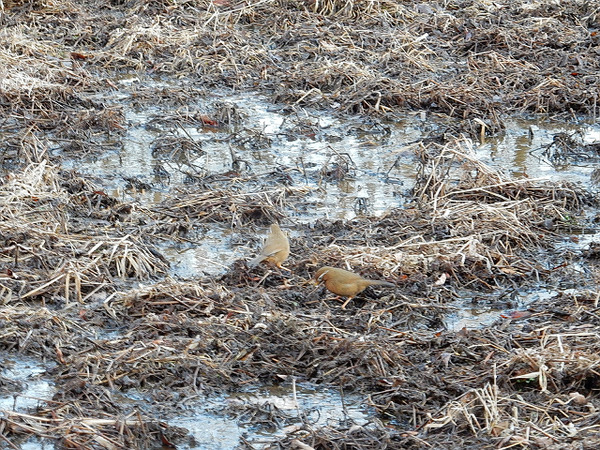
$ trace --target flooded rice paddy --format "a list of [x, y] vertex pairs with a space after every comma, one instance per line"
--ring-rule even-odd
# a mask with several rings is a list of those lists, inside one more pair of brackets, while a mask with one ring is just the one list
[[[137, 108], [130, 106], [126, 95], [116, 94], [113, 101], [124, 102], [123, 112], [127, 126], [120, 146], [103, 143], [105, 147], [82, 158], [72, 158], [66, 151], [60, 154], [63, 166], [103, 181], [103, 188], [111, 195], [150, 210], [181, 188], [189, 187], [190, 179], [214, 175], [230, 177], [234, 186], [239, 175], [251, 180], [243, 189], [252, 189], [252, 178], [279, 177], [291, 186], [302, 189], [304, 206], [299, 210], [288, 204], [282, 226], [289, 228], [291, 239], [302, 238], [297, 225], [311, 223], [318, 219], [347, 220], [369, 215], [378, 216], [393, 208], [407, 208], [417, 174], [415, 156], [411, 148], [434, 132], [438, 133], [445, 125], [426, 115], [414, 114], [394, 122], [369, 123], [362, 120], [344, 120], [299, 108], [294, 110], [271, 104], [257, 95], [220, 95], [210, 99], [210, 103], [189, 105], [191, 110], [212, 111], [217, 103], [234, 112], [239, 122], [225, 127], [164, 124], [163, 119], [174, 113], [159, 107]], [[189, 436], [178, 448], [201, 449], [228, 449], [236, 447], [242, 440], [255, 448], [265, 448], [294, 428], [309, 425], [322, 427], [334, 422], [362, 425], [375, 417], [358, 395], [341, 396], [339, 391], [306, 383], [293, 388], [289, 381], [277, 386], [250, 389], [225, 396], [186, 402], [179, 412], [169, 418], [170, 425], [187, 429]], [[524, 178], [573, 181], [593, 191], [592, 175], [599, 165], [598, 157], [572, 164], [552, 159], [551, 145], [558, 136], [575, 136], [584, 144], [600, 143], [600, 126], [587, 123], [559, 123], [546, 120], [514, 118], [505, 120], [506, 130], [500, 137], [463, 141], [464, 150], [486, 164], [514, 178]], [[159, 249], [170, 263], [169, 276], [184, 280], [193, 280], [199, 276], [224, 274], [236, 260], [250, 258], [256, 250], [256, 242], [241, 243], [229, 226], [199, 225], [183, 240], [160, 242]], [[474, 299], [467, 291], [461, 299], [448, 302], [441, 330], [477, 329], [490, 325], [512, 311], [526, 309], [530, 304], [558, 295], [557, 287], [540, 284], [536, 290], [507, 292], [506, 297], [489, 303], [481, 295]], [[54, 389], [50, 382], [32, 379], [44, 370], [25, 358], [5, 370], [4, 377], [21, 386], [21, 394], [3, 397], [2, 403], [6, 409], [21, 408], [51, 397]], [[174, 141], [183, 138], [193, 145], [177, 152], [157, 152], [158, 144], [167, 136]], [[258, 412], [268, 415], [275, 410], [278, 418], [263, 425], [244, 421], [246, 416]], [[595, 242], [596, 235], [591, 233], [576, 242], [565, 239], [564, 246], [579, 247]], [[142, 396], [131, 401], [143, 409], [148, 400]]]
[[[339, 2], [258, 1], [241, 3], [227, 0], [34, 2], [6, 0], [0, 4], [0, 442], [2, 448], [155, 449], [379, 449], [599, 447], [598, 354], [600, 260], [598, 79], [600, 14], [592, 1]], [[387, 284], [369, 287], [347, 302], [333, 294], [339, 285], [315, 286], [314, 274], [323, 266], [341, 267]], [[249, 267], [273, 221], [289, 234], [290, 254], [282, 269], [266, 264]]]
[[[229, 174], [233, 186], [236, 174], [247, 178], [284, 177], [289, 185], [303, 189], [303, 208], [297, 209], [291, 204], [286, 205], [284, 223], [293, 239], [299, 236], [294, 224], [308, 224], [318, 219], [347, 220], [362, 216], [379, 215], [394, 208], [408, 207], [417, 174], [414, 147], [430, 135], [442, 132], [447, 125], [426, 114], [409, 114], [394, 122], [368, 121], [360, 118], [343, 120], [320, 112], [271, 104], [258, 94], [216, 94], [208, 100], [195, 102], [185, 106], [191, 111], [213, 111], [223, 108], [236, 117], [229, 126], [187, 126], [164, 119], [177, 117], [181, 112], [155, 106], [145, 108], [132, 106], [131, 94], [116, 92], [111, 100], [125, 105], [123, 112], [127, 126], [119, 148], [92, 152], [87, 158], [74, 160], [63, 154], [65, 167], [75, 167], [82, 173], [101, 178], [107, 191], [116, 197], [150, 208], [190, 183], [190, 175], [204, 177], [214, 174]], [[592, 191], [598, 190], [592, 173], [600, 167], [600, 156], [587, 155], [585, 159], [561, 159], [554, 149], [557, 139], [570, 137], [585, 146], [600, 143], [600, 125], [585, 120], [562, 122], [539, 118], [509, 118], [504, 121], [506, 128], [499, 136], [463, 141], [464, 150], [509, 177], [574, 182]], [[239, 242], [230, 227], [214, 225], [198, 227], [184, 242], [161, 242], [160, 250], [170, 263], [170, 275], [190, 280], [201, 274], [215, 275], [223, 273], [237, 260], [252, 257], [255, 244]], [[556, 291], [540, 285], [540, 290], [517, 295], [505, 305], [473, 308], [463, 298], [456, 303], [445, 324], [448, 329], [489, 325], [508, 309], [525, 307], [540, 296], [545, 297]], [[193, 148], [182, 152], [156, 152], [156, 146], [165, 136], [193, 141]], [[573, 249], [596, 242], [592, 231], [574, 243], [567, 238], [563, 244]], [[242, 189], [253, 189], [252, 180]], [[127, 81], [128, 86], [140, 81], [136, 79]]]
[[[198, 101], [188, 106], [190, 111], [214, 111], [223, 107], [238, 118], [236, 123], [226, 126], [188, 126], [175, 119], [182, 112], [158, 107], [134, 108], [126, 93], [116, 93], [113, 101], [121, 102], [127, 127], [116, 148], [107, 143], [82, 158], [71, 159], [68, 153], [60, 152], [64, 166], [101, 179], [110, 195], [151, 208], [182, 187], [190, 186], [194, 177], [218, 176], [229, 177], [232, 186], [236, 185], [236, 175], [248, 177], [243, 190], [253, 190], [252, 179], [283, 178], [289, 185], [303, 189], [303, 205], [299, 210], [287, 204], [288, 225], [310, 222], [320, 218], [349, 220], [362, 215], [378, 215], [397, 207], [408, 207], [417, 172], [414, 147], [429, 136], [443, 131], [447, 125], [426, 114], [410, 114], [393, 122], [341, 119], [319, 112], [270, 104], [258, 94], [216, 95], [203, 102]], [[592, 172], [600, 167], [600, 156], [588, 155], [583, 160], [561, 159], [553, 149], [553, 142], [560, 137], [570, 137], [584, 145], [598, 144], [600, 140], [600, 125], [581, 119], [579, 123], [554, 121], [544, 117], [505, 119], [505, 131], [498, 136], [464, 141], [464, 151], [474, 154], [478, 159], [510, 177], [575, 182], [591, 190], [597, 189]], [[202, 238], [195, 240], [191, 256], [176, 248], [162, 247], [172, 262], [172, 273], [187, 276], [200, 271], [211, 273], [222, 272], [248, 249], [228, 246], [229, 238], [227, 229], [212, 228], [201, 232]], [[164, 138], [193, 142], [192, 147], [182, 150], [174, 146], [168, 151], [156, 151]]]
[[[299, 190], [302, 202], [284, 204], [282, 226], [289, 230], [291, 240], [302, 240], [303, 228], [320, 219], [350, 221], [362, 217], [377, 217], [394, 208], [409, 208], [418, 166], [413, 148], [432, 134], [442, 133], [447, 125], [426, 114], [411, 114], [392, 122], [343, 119], [320, 112], [271, 104], [258, 95], [218, 95], [189, 105], [190, 111], [207, 111], [202, 126], [188, 125], [176, 118], [182, 112], [159, 106], [134, 106], [135, 94], [115, 93], [113, 98], [105, 98], [121, 108], [126, 126], [114, 143], [109, 136], [96, 140], [85, 155], [71, 155], [58, 139], [51, 144], [53, 155], [59, 158], [62, 166], [95, 180], [108, 195], [150, 211], [174, 195], [206, 177], [219, 177], [241, 194], [261, 188], [265, 180], [276, 179]], [[326, 427], [333, 423], [360, 427], [376, 417], [362, 396], [307, 383], [296, 386], [286, 381], [277, 386], [246, 389], [227, 396], [189, 400], [163, 418], [148, 406], [150, 399], [132, 389], [122, 400], [173, 426], [187, 429], [188, 435], [178, 448], [201, 449], [226, 449], [236, 447], [242, 441], [256, 448], [266, 448], [296, 427]], [[579, 124], [536, 119], [513, 118], [505, 120], [506, 130], [499, 137], [462, 140], [463, 151], [509, 177], [574, 182], [594, 191], [593, 174], [600, 164], [597, 156], [574, 162], [554, 156], [552, 144], [560, 137], [571, 136], [583, 145], [600, 143], [600, 126], [583, 121]], [[202, 276], [218, 276], [228, 272], [236, 261], [250, 258], [256, 251], [257, 241], [245, 242], [226, 224], [198, 224], [182, 239], [162, 239], [156, 246], [169, 263], [168, 277], [190, 282]], [[557, 286], [541, 284], [534, 289], [508, 291], [505, 297], [489, 299], [466, 291], [459, 298], [445, 302], [442, 320], [433, 326], [433, 331], [485, 328], [514, 311], [558, 295]], [[56, 388], [43, 374], [50, 367], [32, 358], [6, 357], [2, 377], [16, 389], [0, 398], [2, 409], [24, 411], [52, 398]], [[565, 238], [563, 245], [573, 250], [597, 242], [594, 229], [576, 241]], [[225, 111], [232, 116], [226, 125], [212, 125], [210, 113]], [[53, 445], [36, 439], [22, 442], [22, 448]], [[262, 425], [247, 419], [248, 414], [272, 417]]]

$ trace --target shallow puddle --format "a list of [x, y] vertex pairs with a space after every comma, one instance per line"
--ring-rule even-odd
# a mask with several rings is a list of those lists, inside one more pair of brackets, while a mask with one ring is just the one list
[[[259, 448], [264, 448], [293, 429], [338, 425], [342, 423], [362, 425], [368, 421], [369, 413], [360, 396], [350, 394], [344, 395], [334, 389], [303, 383], [293, 386], [292, 382], [276, 386], [264, 386], [258, 389], [247, 389], [229, 396], [207, 399], [197, 403], [187, 403], [185, 410], [176, 418], [156, 417], [172, 426], [182, 427], [189, 430], [189, 437], [177, 448], [195, 450], [222, 450], [235, 448], [240, 442], [241, 437]], [[51, 380], [42, 375], [48, 369], [34, 358], [24, 357], [14, 358], [2, 354], [2, 384], [9, 387], [0, 394], [0, 411], [27, 413], [32, 413], [54, 395], [55, 389]], [[136, 405], [143, 411], [149, 406], [143, 396], [130, 392], [125, 396], [115, 392], [114, 401], [128, 403], [127, 411]], [[281, 418], [279, 423], [274, 422], [260, 426], [244, 420], [245, 416], [261, 412]], [[19, 443], [21, 449], [56, 448], [53, 442], [32, 438]]]
[[17, 360], [14, 355], [2, 354], [0, 358], [2, 362], [0, 372], [2, 383], [7, 388], [0, 391], [0, 410], [16, 411], [26, 413], [32, 411], [40, 404], [47, 400], [51, 399], [55, 391], [53, 385], [50, 380], [42, 375], [49, 367], [30, 357], [19, 357]]
[[[34, 414], [39, 406], [44, 406], [46, 401], [51, 400], [55, 392], [54, 382], [43, 374], [50, 368], [54, 367], [54, 363], [45, 364], [31, 357], [10, 355], [3, 352], [0, 356], [0, 387], [0, 416], [14, 412], [25, 414]], [[54, 441], [43, 441], [36, 437], [31, 437], [20, 442], [17, 448], [24, 450], [55, 449]]]
[[[412, 145], [437, 126], [420, 115], [409, 115], [395, 124], [369, 123], [358, 118], [345, 121], [322, 113], [278, 109], [257, 95], [216, 95], [208, 101], [196, 101], [188, 106], [191, 111], [210, 111], [215, 104], [224, 105], [238, 117], [237, 122], [220, 128], [208, 126], [180, 126], [166, 119], [175, 115], [163, 107], [127, 107], [129, 100], [127, 94], [116, 92], [112, 101], [124, 104], [127, 125], [121, 145], [92, 153], [82, 161], [71, 160], [65, 154], [65, 165], [101, 178], [107, 191], [127, 201], [137, 201], [147, 208], [159, 204], [172, 190], [188, 185], [190, 175], [198, 177], [226, 173], [236, 169], [244, 179], [244, 189], [261, 188], [251, 180], [277, 176], [286, 178], [292, 185], [308, 188], [301, 204], [288, 206], [286, 222], [311, 222], [319, 218], [350, 219], [360, 214], [379, 215], [392, 208], [401, 207], [406, 203], [416, 175]], [[599, 164], [598, 155], [592, 155], [583, 162], [549, 160], [544, 150], [558, 135], [580, 133], [582, 143], [600, 142], [600, 125], [587, 123], [575, 124], [513, 118], [505, 121], [507, 128], [503, 135], [467, 145], [464, 151], [472, 151], [485, 163], [502, 170], [510, 176], [573, 181], [591, 187], [590, 177]], [[171, 263], [171, 274], [183, 277], [223, 273], [234, 260], [252, 254], [253, 249], [231, 246], [229, 230], [214, 226], [186, 244], [165, 243], [160, 248]], [[201, 151], [156, 152], [156, 143], [166, 136], [193, 140]], [[126, 84], [136, 84], [135, 80], [125, 80]]]
[[540, 287], [533, 292], [523, 293], [521, 294], [516, 292], [511, 298], [507, 298], [505, 302], [498, 302], [495, 295], [493, 304], [482, 302], [481, 298], [475, 299], [467, 295], [459, 300], [453, 303], [454, 308], [454, 312], [447, 316], [445, 324], [447, 329], [453, 331], [458, 331], [464, 328], [469, 329], [474, 329], [488, 326], [499, 320], [508, 320], [514, 318], [513, 313], [526, 310], [528, 306], [539, 300], [547, 299], [557, 294], [557, 291]]
[[[203, 275], [216, 275], [226, 271], [234, 261], [244, 257], [244, 249], [236, 247], [231, 246], [231, 230], [215, 225], [209, 229], [196, 233], [197, 238], [183, 244], [165, 243], [159, 246], [160, 251], [171, 264], [170, 270], [171, 274], [186, 278], [193, 278]], [[248, 253], [252, 249], [245, 249]]]
[[[363, 399], [355, 395], [344, 395], [333, 389], [303, 383], [296, 385], [295, 390], [291, 383], [274, 386], [264, 386], [258, 389], [250, 389], [204, 404], [205, 413], [195, 411], [194, 416], [183, 416], [168, 422], [172, 425], [187, 428], [190, 432], [194, 442], [180, 448], [215, 450], [231, 449], [240, 443], [241, 436], [256, 449], [267, 448], [276, 440], [295, 430], [314, 427], [337, 426], [342, 423], [362, 425], [368, 422], [369, 412], [362, 403]], [[250, 418], [265, 416], [264, 425], [258, 427]]]
[[[122, 148], [109, 148], [91, 154], [82, 161], [73, 161], [65, 154], [65, 165], [102, 178], [108, 190], [127, 200], [136, 200], [147, 206], [163, 200], [165, 193], [189, 182], [189, 175], [200, 176], [228, 173], [235, 169], [240, 171], [242, 176], [259, 178], [277, 171], [295, 186], [307, 186], [309, 190], [308, 198], [315, 206], [309, 210], [287, 212], [294, 220], [309, 221], [317, 218], [348, 219], [360, 213], [379, 214], [391, 208], [402, 205], [401, 197], [410, 187], [414, 178], [413, 154], [403, 148], [421, 136], [420, 121], [412, 116], [393, 126], [367, 125], [360, 121], [343, 121], [321, 113], [303, 117], [283, 111], [277, 111], [257, 95], [213, 97], [212, 103], [189, 105], [195, 109], [206, 110], [214, 103], [228, 104], [246, 118], [243, 124], [227, 126], [223, 128], [184, 126], [178, 128], [159, 121], [166, 113], [153, 106], [143, 110], [125, 109], [127, 125]], [[171, 154], [153, 152], [153, 144], [165, 137], [192, 138], [198, 145], [199, 153]], [[146, 189], [129, 189], [127, 180], [134, 177], [148, 185]]]
[[566, 135], [573, 136], [584, 144], [600, 143], [600, 125], [583, 122], [579, 124], [571, 123], [558, 123], [541, 120], [512, 118], [505, 120], [506, 130], [503, 136], [484, 139], [482, 143], [475, 147], [475, 152], [481, 160], [492, 167], [501, 169], [506, 173], [515, 178], [541, 178], [553, 181], [568, 181], [580, 183], [585, 186], [590, 187], [590, 176], [594, 169], [600, 167], [600, 155], [596, 154], [580, 155], [583, 157], [569, 159], [559, 158], [552, 150], [546, 151], [546, 147], [552, 144], [557, 136]]
[[[122, 147], [112, 147], [76, 162], [65, 156], [65, 165], [103, 179], [107, 191], [127, 201], [135, 201], [150, 209], [169, 196], [172, 190], [189, 186], [189, 178], [237, 171], [245, 179], [243, 189], [261, 189], [259, 179], [266, 177], [284, 177], [291, 185], [307, 187], [303, 207], [288, 206], [286, 223], [309, 223], [321, 218], [351, 219], [359, 215], [379, 215], [390, 209], [405, 206], [416, 175], [413, 143], [425, 137], [425, 128], [432, 128], [418, 115], [411, 115], [396, 124], [368, 124], [358, 119], [345, 121], [321, 113], [312, 115], [299, 111], [278, 110], [256, 95], [233, 96], [221, 95], [210, 103], [193, 105], [192, 109], [207, 110], [217, 101], [231, 105], [244, 119], [242, 123], [224, 127], [168, 126], [159, 119], [167, 114], [157, 107], [124, 111], [128, 125]], [[271, 441], [300, 426], [322, 427], [332, 422], [340, 423], [346, 421], [362, 424], [369, 420], [369, 412], [358, 397], [346, 396], [325, 387], [298, 385], [295, 389], [288, 383], [238, 393], [191, 407], [168, 424], [188, 428], [193, 441], [179, 448], [216, 450], [234, 448], [242, 438], [257, 448], [268, 448]], [[505, 135], [465, 145], [465, 150], [471, 151], [484, 162], [512, 176], [576, 182], [592, 188], [590, 177], [599, 164], [598, 155], [592, 155], [583, 162], [550, 161], [545, 149], [558, 134], [580, 132], [584, 143], [600, 143], [600, 126], [583, 123], [579, 125], [549, 123], [539, 120], [509, 119]], [[251, 256], [256, 250], [249, 246], [234, 245], [233, 230], [212, 224], [197, 231], [183, 242], [161, 242], [160, 251], [171, 262], [171, 275], [189, 279], [226, 272], [235, 260]], [[453, 312], [445, 318], [446, 329], [476, 328], [492, 324], [508, 312], [527, 308], [533, 302], [557, 294], [553, 287], [541, 286], [534, 291], [518, 292], [504, 303], [487, 303], [485, 298], [462, 298], [448, 306]], [[29, 379], [22, 395], [2, 398], [2, 409], [34, 407], [38, 399], [51, 396], [51, 387]], [[158, 139], [167, 136], [193, 139], [201, 151], [182, 154], [158, 154], [152, 150]], [[260, 426], [244, 424], [244, 415], [270, 412], [281, 419], [275, 426], [271, 423]], [[571, 247], [595, 241], [595, 235], [591, 234], [577, 244], [565, 237], [565, 244]], [[291, 227], [291, 238], [300, 238], [299, 232]]]

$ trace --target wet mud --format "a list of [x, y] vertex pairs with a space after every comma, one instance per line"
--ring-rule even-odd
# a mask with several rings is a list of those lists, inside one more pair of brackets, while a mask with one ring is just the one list
[[[598, 245], [595, 241], [598, 220], [597, 171], [598, 13], [591, 2], [462, 2], [445, 4], [409, 2], [213, 2], [4, 2], [0, 11], [0, 146], [2, 177], [0, 187], [0, 441], [5, 448], [313, 448], [592, 448], [598, 445]], [[343, 268], [394, 286], [370, 286], [347, 302], [312, 279], [322, 265]], [[290, 254], [281, 268], [265, 262], [250, 268], [271, 223], [278, 223], [289, 238]], [[539, 137], [558, 122], [550, 140]], [[513, 121], [527, 121], [516, 136]]]

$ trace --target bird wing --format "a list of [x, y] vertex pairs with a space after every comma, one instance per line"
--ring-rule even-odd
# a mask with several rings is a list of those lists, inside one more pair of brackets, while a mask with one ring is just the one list
[[285, 246], [278, 244], [275, 242], [266, 242], [265, 247], [261, 250], [260, 254], [255, 257], [248, 263], [248, 267], [252, 268], [256, 266], [264, 260], [277, 253], [283, 250], [285, 250]]
[[276, 224], [271, 226], [271, 230], [260, 253], [248, 263], [248, 267], [252, 268], [254, 267], [264, 260], [280, 252], [289, 252], [289, 242], [287, 236], [279, 228]]
[[282, 251], [286, 250], [286, 248], [285, 244], [278, 242], [266, 242], [265, 246], [264, 247], [261, 252], [261, 255], [265, 255], [267, 257], [279, 252]]

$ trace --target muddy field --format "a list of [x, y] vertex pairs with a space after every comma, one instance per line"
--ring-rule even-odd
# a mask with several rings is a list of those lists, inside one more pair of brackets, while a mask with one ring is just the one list
[[[600, 204], [597, 193], [600, 146], [575, 134], [557, 134], [542, 156], [556, 165], [578, 164], [594, 171], [587, 185], [512, 175], [481, 162], [472, 146], [505, 132], [505, 118], [521, 115], [596, 125], [600, 74], [600, 9], [591, 1], [271, 1], [8, 1], [0, 2], [0, 311], [0, 396], [16, 400], [0, 403], [1, 448], [71, 448], [84, 449], [183, 448], [296, 449], [596, 448], [600, 446], [600, 355], [598, 270], [600, 246], [595, 240]], [[419, 119], [423, 137], [410, 143], [380, 178], [396, 190], [394, 171], [402, 165], [413, 168], [411, 184], [400, 190], [402, 199], [362, 197], [341, 208], [352, 209], [352, 219], [336, 220], [313, 194], [341, 188], [365, 173], [339, 143], [348, 134], [367, 143], [373, 160], [392, 126], [401, 126], [408, 117]], [[343, 418], [318, 422], [319, 399], [309, 411], [298, 402], [289, 410], [272, 401], [250, 402], [235, 397], [267, 386], [318, 398], [322, 389], [358, 403], [365, 420], [359, 421], [343, 406]], [[309, 282], [320, 266], [334, 266], [393, 283], [393, 287], [370, 287], [348, 302]], [[200, 442], [178, 419], [211, 403], [211, 414], [244, 427], [234, 444], [212, 429], [213, 445]], [[139, 122], [158, 137], [144, 146], [151, 152], [150, 177], [142, 177], [123, 151], [132, 116], [151, 109]], [[290, 235], [290, 255], [281, 269], [265, 263], [251, 269], [247, 262], [258, 253], [270, 223], [276, 222]], [[213, 244], [213, 253], [238, 255], [184, 277], [175, 271], [179, 252], [223, 236], [226, 244]], [[294, 142], [301, 138], [327, 144], [330, 155], [316, 163], [298, 146], [297, 165], [265, 158], [275, 139]], [[266, 132], [239, 102], [221, 100], [223, 94], [263, 97], [285, 120], [276, 135]], [[501, 312], [491, 324], [461, 328], [448, 326], [459, 305]], [[129, 171], [93, 173], [85, 165], [112, 151]], [[215, 141], [227, 148], [227, 167], [214, 168], [200, 163]], [[36, 375], [19, 381], [9, 376], [28, 360], [42, 367]], [[50, 397], [36, 398], [26, 388], [40, 378], [48, 382]], [[549, 293], [525, 304], [522, 299], [542, 288]], [[381, 214], [371, 214], [376, 199], [390, 206]], [[327, 114], [345, 125], [326, 126], [319, 114]], [[35, 400], [25, 408], [16, 406], [18, 398]], [[206, 138], [202, 142], [189, 132], [192, 128]], [[256, 171], [258, 160], [268, 169]]]

